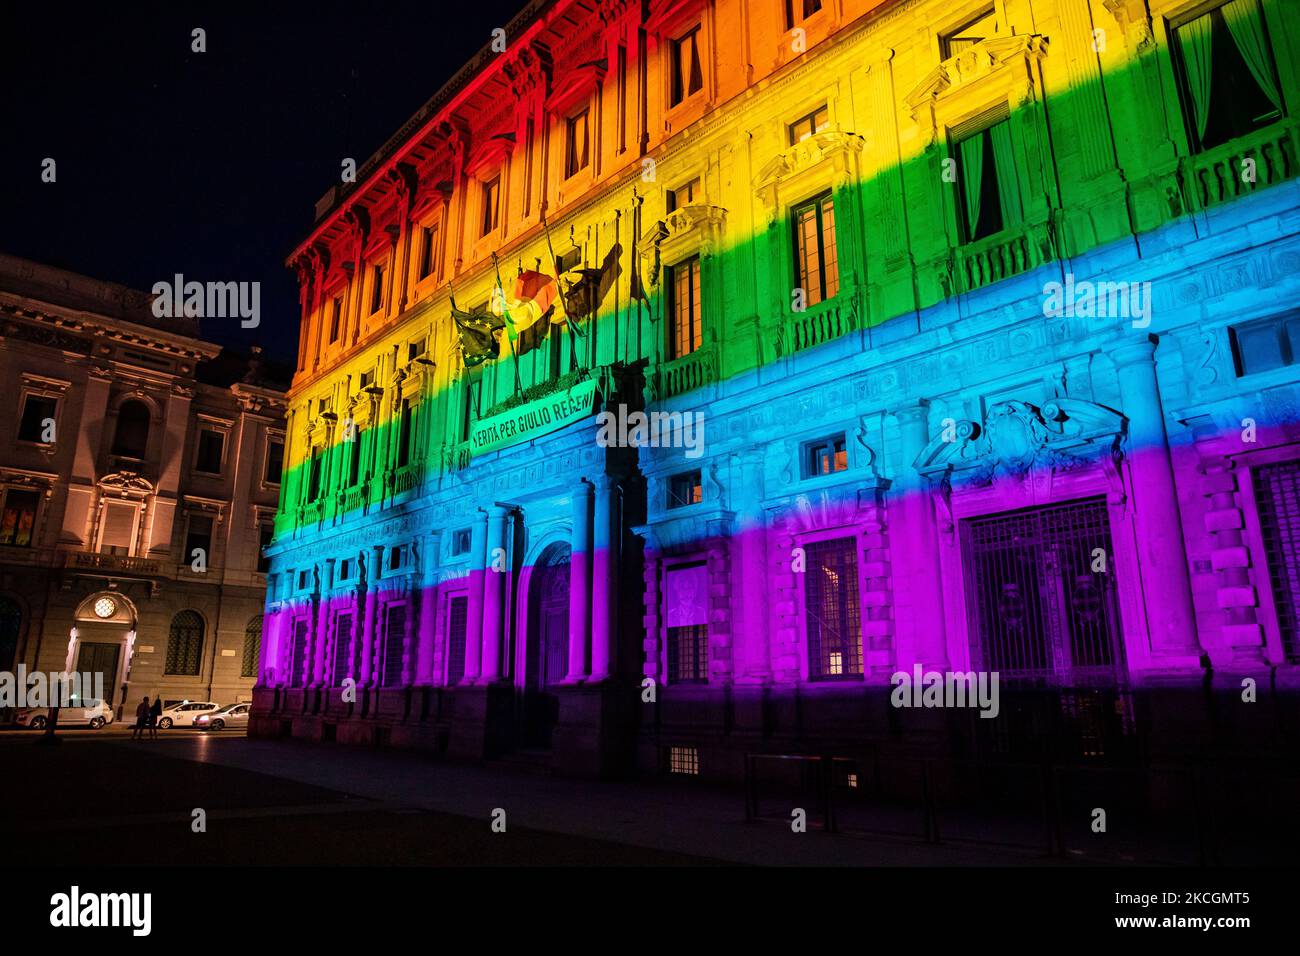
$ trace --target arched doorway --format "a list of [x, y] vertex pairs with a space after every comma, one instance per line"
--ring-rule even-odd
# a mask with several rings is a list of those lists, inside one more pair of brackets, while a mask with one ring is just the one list
[[567, 675], [568, 665], [570, 549], [566, 544], [555, 544], [545, 551], [533, 569], [529, 585], [529, 617], [525, 669], [523, 741], [525, 746], [549, 748], [552, 731], [559, 716], [559, 700], [554, 690]]
[[101, 682], [103, 698], [107, 704], [120, 710], [124, 695], [130, 639], [135, 635], [136, 610], [132, 602], [122, 593], [110, 590], [92, 594], [82, 601], [74, 614], [75, 624], [69, 639], [74, 642], [73, 671]]

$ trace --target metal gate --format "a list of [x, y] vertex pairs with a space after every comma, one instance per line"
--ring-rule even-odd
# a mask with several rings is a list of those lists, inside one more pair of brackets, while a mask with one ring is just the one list
[[1300, 661], [1300, 526], [1300, 461], [1287, 461], [1262, 467], [1255, 472], [1255, 488], [1258, 514], [1284, 653], [1289, 661]]
[[963, 553], [968, 585], [968, 606], [974, 643], [972, 660], [977, 670], [997, 671], [1003, 678], [1067, 678], [1066, 683], [1112, 682], [1123, 671], [1114, 555], [1105, 500], [1092, 499], [963, 522]]

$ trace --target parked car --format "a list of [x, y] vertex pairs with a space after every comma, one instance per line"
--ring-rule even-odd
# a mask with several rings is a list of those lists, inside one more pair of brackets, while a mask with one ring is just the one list
[[[79, 727], [86, 726], [97, 730], [114, 720], [114, 710], [102, 700], [89, 698], [73, 706], [60, 708], [58, 724], [65, 727]], [[50, 709], [45, 707], [19, 709], [15, 722], [20, 726], [38, 730], [44, 729], [48, 725], [50, 717]]]
[[214, 702], [199, 702], [184, 701], [163, 709], [156, 725], [161, 729], [192, 726], [197, 718], [220, 709], [220, 705]]
[[199, 729], [221, 730], [228, 726], [234, 728], [247, 728], [251, 703], [239, 703], [226, 706], [207, 714], [202, 714], [194, 720], [194, 726]]

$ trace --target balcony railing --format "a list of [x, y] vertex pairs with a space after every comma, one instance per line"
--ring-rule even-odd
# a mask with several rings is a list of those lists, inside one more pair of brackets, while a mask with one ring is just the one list
[[954, 252], [954, 265], [959, 287], [956, 292], [967, 292], [1030, 270], [1039, 264], [1039, 257], [1030, 230], [1020, 227], [1013, 231], [1005, 231], [959, 247]]
[[423, 466], [417, 462], [398, 469], [395, 476], [393, 486], [393, 494], [398, 495], [408, 492], [418, 487], [423, 479], [424, 471]]
[[1184, 176], [1189, 188], [1189, 199], [1194, 209], [1204, 209], [1249, 194], [1262, 187], [1276, 184], [1295, 177], [1300, 170], [1297, 160], [1300, 149], [1297, 144], [1297, 123], [1289, 121], [1275, 124], [1196, 155], [1184, 159]]
[[788, 331], [789, 352], [811, 348], [850, 333], [858, 328], [857, 318], [851, 306], [851, 294], [845, 290], [836, 298], [809, 308], [805, 312], [795, 313], [789, 318]]
[[657, 370], [655, 394], [653, 398], [664, 399], [683, 394], [705, 386], [716, 380], [716, 367], [715, 354], [712, 348], [701, 348], [690, 354], [664, 364]]
[[88, 569], [149, 576], [156, 576], [160, 574], [160, 562], [142, 558], [103, 553], [85, 552], [66, 552], [65, 557], [65, 567], [79, 569]]
[[359, 513], [367, 502], [367, 498], [369, 483], [364, 481], [345, 491], [343, 497], [343, 511], [346, 516]]

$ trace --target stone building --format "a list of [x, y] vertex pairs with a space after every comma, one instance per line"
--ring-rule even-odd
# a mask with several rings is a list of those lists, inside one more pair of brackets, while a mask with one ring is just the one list
[[147, 294], [14, 257], [0, 255], [0, 380], [11, 400], [0, 467], [0, 669], [101, 674], [105, 696], [121, 716], [143, 696], [228, 702], [251, 699], [261, 638], [266, 566], [259, 549], [270, 540], [281, 482], [285, 385], [257, 355], [244, 359], [200, 339], [197, 319], [155, 319]]
[[[748, 752], [828, 753], [865, 760], [887, 748], [1032, 745], [1035, 733], [1092, 753], [1211, 719], [1203, 688], [1294, 687], [1300, 658], [1300, 341], [1297, 190], [1300, 24], [1280, 0], [771, 0], [559, 0], [528, 5], [508, 27], [504, 52], [487, 46], [362, 167], [357, 182], [323, 196], [313, 228], [289, 260], [302, 285], [302, 337], [289, 403], [285, 494], [277, 522], [254, 732], [425, 747], [468, 759], [514, 754], [569, 772], [667, 771], [736, 777]], [[889, 704], [895, 674], [996, 672], [1008, 697], [994, 721], [903, 711]], [[648, 411], [703, 428], [702, 441], [608, 440], [599, 417]], [[595, 292], [575, 305], [546, 295], [547, 283]]]

